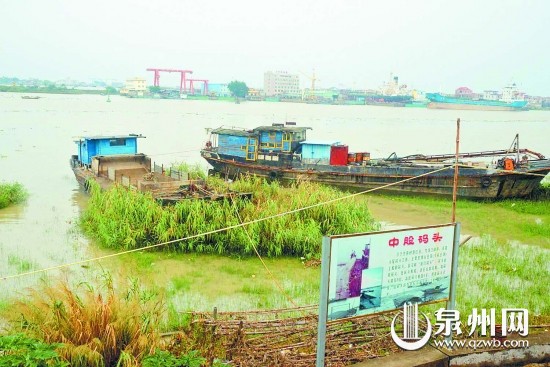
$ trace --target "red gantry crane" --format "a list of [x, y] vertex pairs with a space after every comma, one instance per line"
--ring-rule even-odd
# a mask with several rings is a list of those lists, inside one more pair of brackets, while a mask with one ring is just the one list
[[152, 68], [148, 68], [145, 70], [149, 71], [153, 71], [154, 73], [154, 85], [155, 87], [159, 87], [160, 72], [166, 72], [170, 73], [174, 72], [181, 73], [180, 88], [180, 94], [182, 94], [182, 92], [187, 92], [186, 73], [192, 74], [194, 72], [190, 70], [170, 69]]

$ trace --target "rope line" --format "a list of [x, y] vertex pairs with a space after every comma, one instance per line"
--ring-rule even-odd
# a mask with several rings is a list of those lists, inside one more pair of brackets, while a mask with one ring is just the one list
[[206, 232], [189, 236], [184, 238], [176, 239], [138, 248], [101, 256], [72, 262], [16, 274], [8, 275], [0, 277], [0, 281], [12, 279], [50, 271], [67, 267], [89, 263], [90, 262], [102, 260], [127, 254], [159, 247], [195, 238], [202, 237], [213, 234], [227, 231], [235, 228], [242, 227], [252, 224], [257, 223], [295, 213], [347, 199], [375, 191], [407, 182], [442, 171], [453, 168], [453, 164], [442, 168], [388, 184], [375, 188], [362, 191], [304, 207], [295, 209], [265, 217]]
[[[244, 226], [243, 230], [248, 238], [254, 250], [254, 251], [264, 267], [266, 271], [271, 278], [274, 283], [279, 290], [285, 297], [295, 308], [300, 307], [289, 294], [284, 289], [277, 277], [273, 274], [264, 261], [257, 248], [253, 240], [248, 232]], [[243, 221], [237, 208], [235, 201], [233, 201], [233, 205], [236, 214], [241, 225]], [[308, 315], [312, 315], [312, 313], [305, 313]]]
[[154, 154], [146, 154], [149, 156], [154, 156], [169, 155], [183, 153], [196, 152], [202, 150], [202, 148], [200, 148], [198, 149], [189, 150], [174, 152], [170, 152]]

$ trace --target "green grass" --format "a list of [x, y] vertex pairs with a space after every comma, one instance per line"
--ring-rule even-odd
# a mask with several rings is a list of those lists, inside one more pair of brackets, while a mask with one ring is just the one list
[[[456, 209], [456, 220], [462, 224], [463, 232], [473, 233], [479, 236], [489, 234], [500, 242], [512, 241], [550, 249], [550, 199], [531, 200], [521, 199], [480, 202], [458, 199]], [[433, 197], [387, 196], [380, 196], [384, 201], [397, 203], [396, 210], [400, 210], [398, 204], [408, 204], [420, 213], [428, 214], [442, 223], [450, 222], [451, 212], [451, 203], [449, 199]]]
[[189, 277], [174, 277], [171, 281], [174, 293], [175, 292], [187, 291], [190, 290], [193, 280]]
[[189, 174], [189, 179], [194, 180], [203, 179], [207, 179], [207, 171], [204, 167], [197, 163], [192, 165], [185, 162], [174, 162], [169, 170], [168, 168], [167, 175], [170, 175], [170, 170], [174, 169], [179, 171], [184, 172]]
[[0, 183], [0, 209], [16, 204], [24, 202], [27, 198], [28, 194], [24, 187], [19, 183]]
[[273, 287], [266, 286], [253, 284], [244, 284], [242, 287], [241, 292], [247, 295], [254, 296], [261, 296], [269, 294], [273, 292], [274, 291]]
[[[320, 268], [305, 267], [300, 259], [287, 257], [265, 258], [265, 263], [285, 293], [281, 292], [258, 258], [247, 256], [243, 257], [206, 254], [160, 252], [140, 252], [118, 257], [102, 260], [102, 266], [112, 270], [117, 282], [122, 282], [128, 278], [137, 278], [145, 287], [158, 287], [166, 293], [173, 309], [179, 311], [188, 311], [192, 310], [211, 311], [215, 306], [221, 311], [239, 311], [262, 308], [283, 308], [294, 306], [288, 299], [287, 294], [299, 305], [307, 305], [317, 303], [319, 299], [319, 286]], [[114, 250], [102, 250], [100, 254], [109, 254]]]
[[[208, 178], [208, 185], [216, 191], [226, 191], [230, 189], [240, 192], [253, 192], [252, 200], [238, 198], [223, 201], [183, 200], [172, 206], [162, 207], [149, 195], [129, 190], [118, 186], [108, 191], [101, 191], [96, 183], [92, 183], [92, 196], [89, 204], [81, 219], [82, 229], [105, 247], [116, 249], [133, 249], [202, 234], [294, 210], [339, 198], [346, 194], [334, 189], [306, 182], [287, 187], [253, 178], [239, 180], [230, 185], [218, 179]], [[361, 199], [339, 201], [291, 214], [273, 218], [226, 231], [209, 234], [170, 244], [162, 249], [183, 252], [255, 255], [254, 246], [264, 256], [303, 256], [307, 258], [319, 256], [321, 239], [324, 234], [338, 234], [369, 231], [378, 227]]]
[[550, 303], [548, 299], [548, 280], [550, 276], [550, 251], [534, 246], [499, 242], [489, 236], [485, 236], [479, 241], [468, 243], [460, 248], [459, 261], [457, 305], [460, 310], [469, 311], [473, 308], [496, 308], [497, 312], [502, 308], [527, 308], [532, 315], [550, 315]]
[[35, 268], [35, 264], [34, 263], [19, 257], [19, 256], [11, 254], [9, 254], [8, 257], [8, 265], [9, 265], [16, 268], [18, 272], [27, 272]]

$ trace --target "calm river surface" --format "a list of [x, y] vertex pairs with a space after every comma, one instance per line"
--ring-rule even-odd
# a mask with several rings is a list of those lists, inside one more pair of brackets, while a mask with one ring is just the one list
[[[508, 149], [516, 133], [520, 134], [520, 145], [550, 156], [550, 111], [507, 112], [431, 110], [420, 108], [400, 108], [369, 106], [343, 106], [256, 102], [235, 103], [210, 101], [130, 99], [114, 96], [108, 104], [105, 96], [77, 95], [44, 95], [38, 100], [21, 99], [21, 94], [0, 93], [0, 182], [21, 182], [29, 192], [29, 199], [25, 204], [0, 210], [0, 277], [79, 260], [94, 256], [94, 248], [80, 232], [76, 225], [79, 213], [86, 205], [87, 197], [80, 189], [69, 166], [69, 157], [77, 152], [72, 138], [85, 135], [122, 134], [134, 133], [146, 135], [146, 139], [140, 139], [138, 150], [151, 156], [155, 162], [165, 164], [183, 161], [207, 166], [198, 154], [206, 139], [206, 129], [224, 125], [251, 128], [262, 125], [294, 121], [300, 125], [314, 128], [308, 134], [309, 139], [336, 140], [349, 145], [351, 151], [369, 151], [374, 158], [386, 157], [393, 152], [402, 155], [421, 153], [428, 154], [451, 153], [455, 150], [456, 118], [461, 118], [461, 151]], [[0, 300], [37, 281], [40, 275], [0, 281]]]

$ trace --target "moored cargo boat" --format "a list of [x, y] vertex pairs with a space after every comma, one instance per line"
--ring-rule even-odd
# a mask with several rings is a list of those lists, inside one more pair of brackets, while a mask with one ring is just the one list
[[70, 163], [76, 178], [81, 186], [88, 190], [90, 180], [97, 182], [102, 189], [108, 189], [117, 184], [139, 191], [151, 193], [154, 198], [164, 204], [171, 204], [184, 199], [198, 199], [217, 200], [228, 196], [243, 195], [249, 197], [248, 193], [227, 192], [223, 193], [217, 192], [209, 188], [203, 180], [190, 180], [187, 172], [181, 172], [173, 168], [167, 173], [162, 166], [152, 165], [151, 158], [144, 154], [137, 152], [137, 139], [145, 137], [141, 135], [131, 134], [128, 135], [94, 136], [78, 138], [75, 142], [77, 146], [77, 154], [72, 156]]
[[509, 102], [493, 100], [476, 100], [452, 97], [442, 95], [438, 93], [427, 93], [426, 96], [430, 101], [427, 106], [428, 108], [437, 109], [449, 109], [472, 110], [504, 111], [518, 111], [526, 109], [528, 101], [515, 101]]
[[523, 94], [519, 92], [515, 83], [505, 87], [501, 93], [494, 91], [484, 91], [485, 95], [480, 95], [472, 92], [469, 88], [465, 87], [458, 88], [454, 96], [445, 95], [438, 93], [427, 93], [426, 98], [430, 101], [427, 106], [428, 108], [437, 109], [481, 110], [494, 111], [519, 111], [527, 109], [528, 101], [525, 100]]
[[[298, 127], [293, 125], [275, 124], [271, 126], [261, 126], [251, 130], [221, 128], [212, 130], [201, 156], [209, 162], [214, 171], [231, 178], [244, 174], [251, 174], [267, 178], [294, 181], [303, 179], [336, 186], [361, 190], [380, 188], [389, 184], [384, 190], [404, 193], [452, 195], [454, 179], [454, 154], [399, 157], [395, 154], [385, 159], [371, 159], [369, 152], [349, 153], [348, 146], [336, 141], [315, 141], [306, 139], [307, 127]], [[460, 154], [457, 196], [482, 199], [521, 197], [529, 196], [539, 185], [544, 176], [550, 172], [550, 161], [540, 154], [526, 149], [519, 149], [516, 138], [513, 149], [466, 153]], [[496, 165], [479, 160], [485, 157], [501, 157]]]

